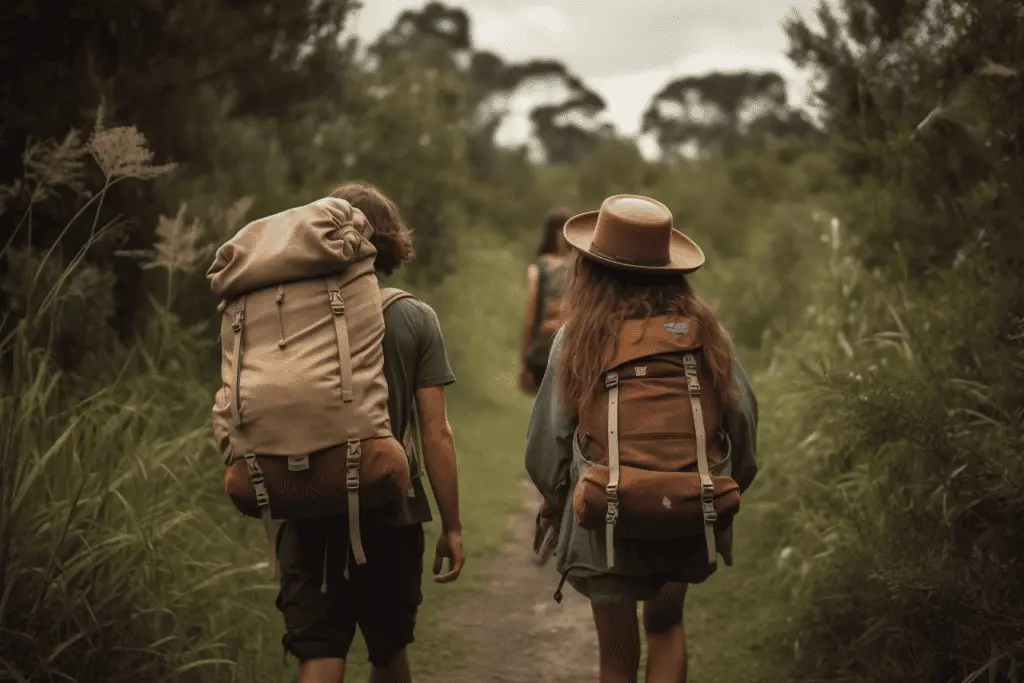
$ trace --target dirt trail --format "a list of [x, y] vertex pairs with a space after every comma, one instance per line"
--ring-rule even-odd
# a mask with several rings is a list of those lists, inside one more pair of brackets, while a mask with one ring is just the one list
[[560, 605], [551, 598], [558, 581], [553, 558], [543, 568], [534, 564], [531, 550], [535, 511], [540, 499], [530, 484], [524, 481], [522, 485], [523, 511], [509, 520], [514, 537], [488, 565], [486, 570], [492, 578], [489, 591], [472, 597], [446, 614], [446, 622], [459, 625], [459, 630], [473, 643], [474, 653], [458, 669], [445, 676], [445, 681], [456, 683], [576, 683], [598, 680], [596, 635], [588, 602], [567, 585], [563, 590], [564, 599]]

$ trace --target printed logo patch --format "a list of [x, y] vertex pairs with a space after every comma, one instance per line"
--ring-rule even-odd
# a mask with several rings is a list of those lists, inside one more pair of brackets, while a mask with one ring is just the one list
[[647, 372], [647, 366], [639, 366], [635, 368], [635, 375], [638, 377], [642, 377], [646, 376]]
[[678, 335], [687, 334], [689, 331], [689, 327], [687, 323], [679, 322], [669, 322], [662, 325], [670, 333]]

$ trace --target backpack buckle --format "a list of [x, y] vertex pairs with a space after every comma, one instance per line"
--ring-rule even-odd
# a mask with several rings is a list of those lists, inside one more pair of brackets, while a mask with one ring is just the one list
[[361, 445], [359, 440], [347, 440], [346, 469], [346, 488], [351, 491], [358, 490], [359, 486], [359, 468], [361, 457]]
[[342, 316], [345, 312], [345, 304], [340, 291], [336, 289], [329, 290], [329, 296], [332, 312], [337, 316]]
[[713, 483], [701, 483], [701, 501], [704, 521], [711, 524], [717, 520], [717, 513], [714, 507], [714, 487]]
[[618, 373], [614, 372], [610, 372], [605, 375], [605, 387], [609, 389], [616, 387], [619, 383], [619, 378]]
[[710, 523], [714, 523], [717, 519], [717, 513], [712, 504], [708, 503], [702, 503], [703, 515], [705, 522]]
[[609, 524], [616, 524], [619, 514], [619, 503], [618, 488], [616, 484], [609, 483], [606, 487], [607, 504], [606, 521]]
[[701, 501], [705, 503], [712, 502], [713, 504], [714, 498], [714, 484], [710, 482], [706, 483], [701, 483]]
[[232, 331], [236, 333], [240, 332], [242, 328], [242, 323], [244, 319], [244, 309], [240, 304], [235, 311], [233, 320], [231, 326]]
[[606, 515], [606, 524], [616, 524], [619, 516], [619, 504], [617, 500], [609, 500]]

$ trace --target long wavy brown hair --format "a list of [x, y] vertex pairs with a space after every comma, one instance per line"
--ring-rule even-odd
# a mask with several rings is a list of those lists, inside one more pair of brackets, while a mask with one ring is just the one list
[[646, 318], [654, 315], [673, 314], [689, 317], [698, 322], [703, 332], [703, 360], [711, 374], [716, 394], [722, 403], [734, 406], [739, 397], [733, 385], [733, 345], [713, 308], [693, 291], [685, 275], [671, 272], [640, 272], [606, 267], [582, 256], [574, 249], [570, 258], [570, 271], [562, 301], [564, 326], [557, 380], [566, 411], [574, 416], [588, 408], [602, 386], [602, 365], [608, 345], [615, 339], [624, 320], [634, 318]]

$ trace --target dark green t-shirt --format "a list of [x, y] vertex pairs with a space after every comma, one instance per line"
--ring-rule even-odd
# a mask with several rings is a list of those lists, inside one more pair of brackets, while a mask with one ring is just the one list
[[[399, 441], [412, 420], [416, 389], [449, 385], [455, 381], [447, 356], [439, 321], [435, 312], [429, 305], [415, 298], [404, 298], [393, 303], [385, 312], [384, 359], [384, 372], [389, 392], [388, 405], [392, 431]], [[398, 506], [390, 523], [396, 526], [428, 522], [432, 519], [430, 507], [423, 484], [426, 474], [422, 464], [418, 434], [414, 425], [415, 451], [411, 456], [413, 463], [413, 496], [404, 498]], [[386, 286], [386, 277], [377, 274], [382, 286]]]

